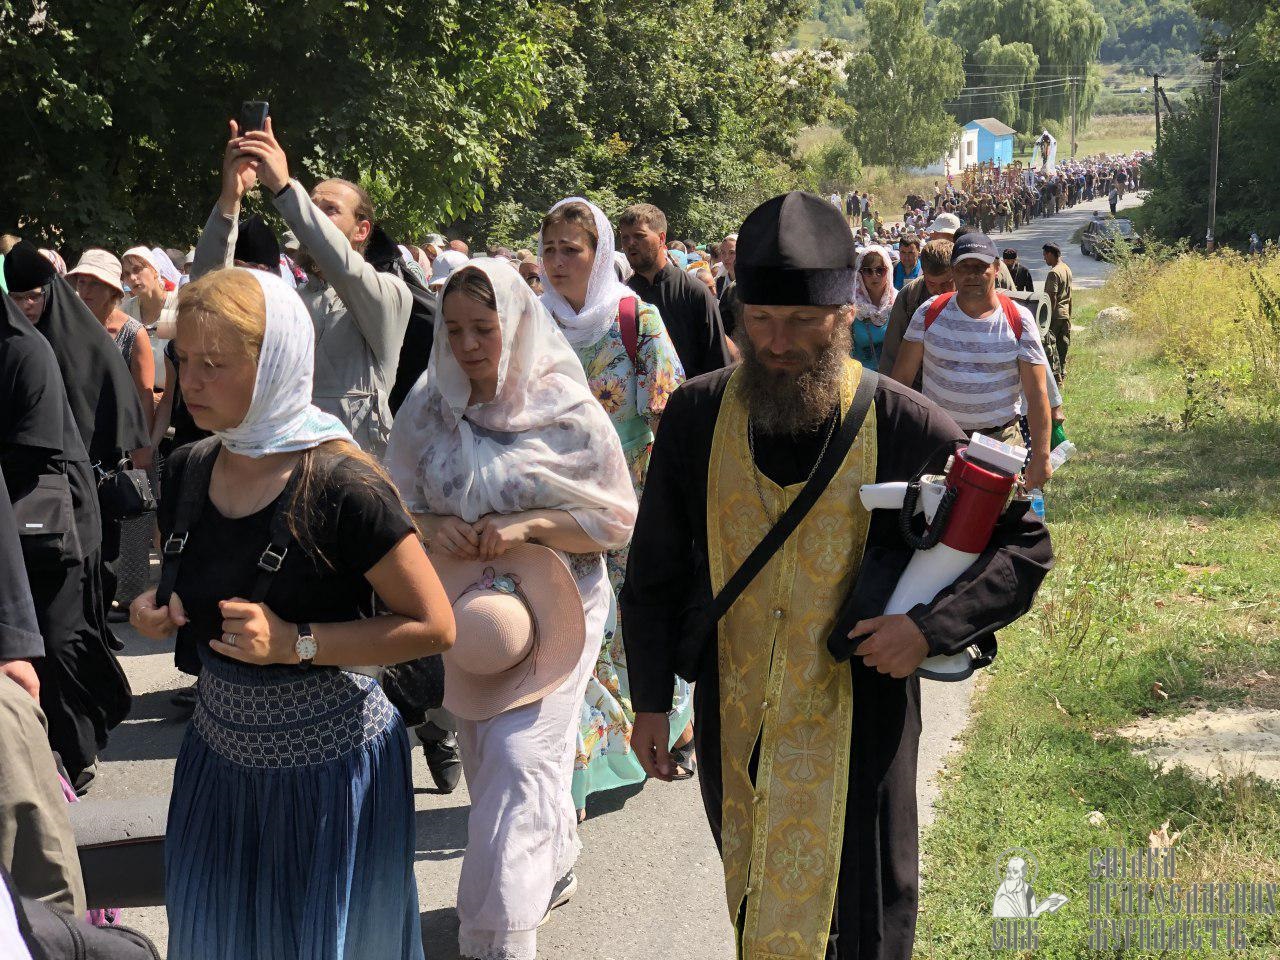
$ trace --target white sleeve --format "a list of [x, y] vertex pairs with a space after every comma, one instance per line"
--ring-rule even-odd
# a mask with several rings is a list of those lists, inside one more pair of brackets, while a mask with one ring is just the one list
[[927, 310], [936, 297], [931, 297], [925, 301], [921, 305], [912, 316], [903, 335], [903, 341], [922, 342], [924, 338], [925, 327], [924, 322]]
[[1022, 320], [1022, 332], [1020, 340], [1018, 356], [1020, 360], [1048, 367], [1049, 365], [1038, 327], [1030, 312], [1019, 304], [1015, 304], [1020, 312]]

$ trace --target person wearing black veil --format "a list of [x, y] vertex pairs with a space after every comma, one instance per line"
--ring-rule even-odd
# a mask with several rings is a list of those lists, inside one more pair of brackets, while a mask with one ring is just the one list
[[39, 499], [37, 491], [68, 491], [71, 518], [61, 544], [52, 549], [38, 538], [24, 536], [24, 561], [43, 645], [41, 656], [0, 646], [0, 664], [13, 670], [14, 653], [27, 653], [39, 680], [39, 699], [47, 719], [51, 746], [60, 756], [73, 786], [82, 791], [92, 779], [98, 751], [106, 745], [108, 731], [125, 718], [132, 698], [128, 682], [107, 643], [108, 633], [102, 602], [100, 571], [101, 524], [93, 476], [52, 346], [42, 338], [8, 297], [1, 297], [4, 312], [0, 320], [0, 465], [11, 500], [20, 515]]
[[31, 243], [19, 242], [4, 259], [5, 278], [11, 297], [21, 292], [43, 290], [43, 309], [36, 318], [28, 317], [50, 343], [65, 383], [68, 402], [91, 463], [101, 463], [104, 468], [113, 468], [121, 455], [133, 455], [136, 467], [148, 468], [150, 437], [137, 392], [118, 348], [72, 288]]
[[[149, 470], [152, 465], [151, 441], [147, 421], [128, 367], [114, 341], [67, 282], [29, 241], [20, 241], [5, 258], [3, 269], [10, 296], [52, 347], [66, 390], [67, 400], [90, 464], [112, 471], [123, 457], [130, 457], [136, 467]], [[119, 555], [120, 522], [112, 521], [101, 525], [103, 597], [108, 605], [115, 595], [115, 574], [107, 565]]]

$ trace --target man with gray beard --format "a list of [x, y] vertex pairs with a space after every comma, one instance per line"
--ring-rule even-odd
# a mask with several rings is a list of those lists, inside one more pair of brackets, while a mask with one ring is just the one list
[[[880, 616], [911, 555], [893, 511], [866, 512], [857, 497], [861, 484], [909, 480], [923, 467], [938, 473], [961, 431], [944, 411], [915, 391], [869, 372], [849, 357], [855, 274], [852, 237], [841, 213], [819, 196], [797, 191], [768, 201], [749, 215], [738, 234], [736, 274], [743, 307], [736, 335], [743, 363], [692, 379], [672, 394], [658, 430], [621, 600], [635, 720], [631, 743], [648, 774], [662, 781], [672, 779], [667, 714], [675, 674], [695, 683], [695, 734], [704, 807], [723, 859], [728, 910], [744, 960], [908, 960], [912, 952], [918, 893], [916, 783], [921, 689], [914, 672], [926, 656], [959, 652], [1025, 613], [1053, 558], [1046, 528], [1021, 500], [1004, 512], [988, 549], [957, 582], [905, 615]], [[704, 612], [815, 475], [830, 478], [795, 528], [746, 586], [712, 631]], [[859, 426], [859, 401], [871, 407]]]

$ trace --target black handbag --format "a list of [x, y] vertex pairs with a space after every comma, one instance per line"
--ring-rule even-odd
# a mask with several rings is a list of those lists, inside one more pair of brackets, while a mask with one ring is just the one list
[[[718, 622], [798, 527], [830, 483], [854, 442], [870, 409], [879, 380], [878, 373], [864, 368], [860, 382], [843, 422], [809, 480], [796, 498], [713, 599], [707, 595], [696, 599], [681, 615], [684, 628], [676, 652], [675, 672], [688, 682], [696, 682], [705, 654], [714, 649]], [[698, 582], [709, 582], [709, 577], [700, 577]]]
[[98, 474], [98, 496], [101, 511], [104, 521], [117, 521], [138, 516], [156, 510], [156, 502], [151, 482], [146, 471], [133, 468], [130, 459], [124, 458], [113, 471], [103, 471], [100, 465], [94, 464]]
[[33, 487], [19, 495], [12, 503], [25, 563], [29, 571], [76, 566], [81, 560], [80, 542], [76, 526], [69, 478], [65, 472], [42, 474]]
[[17, 893], [7, 872], [0, 867], [0, 897], [11, 901], [17, 928], [17, 935], [34, 960], [161, 960], [154, 944], [142, 933], [124, 926], [95, 927], [81, 919], [63, 914], [34, 899], [21, 896]]
[[425, 721], [425, 712], [443, 706], [445, 675], [442, 655], [436, 654], [385, 667], [379, 680], [388, 699], [399, 710], [408, 726], [416, 726]]

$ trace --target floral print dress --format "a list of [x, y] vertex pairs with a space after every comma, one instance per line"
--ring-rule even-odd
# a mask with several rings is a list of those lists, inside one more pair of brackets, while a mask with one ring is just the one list
[[[657, 425], [670, 395], [684, 379], [684, 370], [656, 306], [638, 302], [636, 364], [627, 354], [617, 317], [605, 336], [594, 344], [577, 349], [590, 388], [612, 420], [621, 440], [637, 498], [641, 497]], [[572, 789], [576, 807], [581, 811], [589, 794], [642, 781], [646, 777], [629, 745], [634, 719], [617, 600], [625, 577], [628, 549], [623, 549], [606, 554], [607, 573], [616, 598], [605, 628], [597, 665], [588, 683], [582, 710]], [[678, 679], [673, 698], [672, 741], [682, 733], [692, 713], [691, 690], [685, 681]]]

